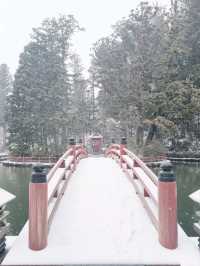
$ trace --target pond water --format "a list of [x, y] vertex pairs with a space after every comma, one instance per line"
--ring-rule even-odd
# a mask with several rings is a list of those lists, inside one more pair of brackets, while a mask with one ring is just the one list
[[[10, 234], [14, 235], [18, 234], [23, 226], [27, 219], [28, 211], [28, 186], [31, 175], [31, 168], [24, 168], [6, 167], [0, 166], [0, 186], [10, 192], [16, 195], [16, 199], [9, 203], [7, 207], [10, 212], [8, 220], [11, 224], [11, 230]], [[193, 222], [197, 220], [196, 212], [200, 209], [200, 207], [189, 199], [188, 195], [193, 192], [200, 188], [200, 165], [178, 165], [173, 168], [177, 176], [178, 198], [178, 219], [185, 232], [189, 235], [195, 235], [192, 226]]]
[[11, 230], [10, 235], [14, 235], [18, 234], [25, 223], [27, 219], [28, 213], [28, 188], [29, 182], [31, 175], [31, 170], [30, 168], [26, 168], [6, 167], [0, 166], [0, 187], [15, 195], [16, 197], [13, 201], [7, 204], [7, 208], [10, 212], [9, 216], [8, 217], [8, 222], [10, 222], [11, 226]]
[[200, 189], [200, 165], [178, 165], [174, 167], [174, 170], [176, 174], [177, 179], [178, 199], [178, 219], [179, 223], [187, 234], [191, 236], [195, 236], [196, 234], [193, 229], [192, 227], [193, 223], [199, 220], [200, 220], [200, 217], [197, 216], [197, 212], [199, 212], [200, 208], [199, 204], [196, 203], [191, 200], [188, 196], [193, 192], [199, 189]]

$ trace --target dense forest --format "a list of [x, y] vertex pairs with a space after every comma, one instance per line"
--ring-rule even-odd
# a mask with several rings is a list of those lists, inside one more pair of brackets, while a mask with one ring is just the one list
[[39, 27], [32, 30], [31, 39], [20, 56], [19, 65], [16, 71], [13, 81], [5, 64], [0, 65], [0, 74], [1, 110], [0, 122], [3, 127], [7, 129], [7, 142], [10, 152], [17, 154], [59, 154], [65, 149], [68, 138], [72, 136], [78, 138], [86, 139], [91, 134], [102, 134], [106, 145], [114, 138], [117, 142], [122, 137], [126, 136], [131, 146], [141, 152], [153, 149], [162, 153], [167, 149], [176, 150], [194, 150], [199, 148], [200, 132], [200, 7], [199, 0], [171, 0], [171, 6], [167, 8], [142, 2], [125, 17], [118, 21], [112, 28], [112, 34], [97, 41], [92, 48], [91, 57], [91, 65], [86, 79], [79, 55], [73, 52], [72, 38], [75, 33], [83, 30], [76, 19], [71, 15], [45, 19]]

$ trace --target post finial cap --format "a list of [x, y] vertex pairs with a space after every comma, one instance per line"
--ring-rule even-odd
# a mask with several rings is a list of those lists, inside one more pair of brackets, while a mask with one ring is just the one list
[[43, 165], [39, 164], [35, 164], [32, 169], [33, 170], [31, 179], [31, 183], [46, 183], [47, 181], [46, 167]]
[[75, 144], [75, 139], [74, 138], [70, 138], [69, 141], [69, 145], [75, 145], [76, 143]]
[[127, 144], [127, 140], [126, 137], [122, 137], [124, 138], [121, 138], [121, 144], [127, 145], [125, 144]]
[[160, 166], [159, 181], [164, 182], [171, 182], [176, 181], [176, 179], [175, 174], [174, 174], [172, 165], [170, 161], [166, 160], [167, 161], [163, 161]]

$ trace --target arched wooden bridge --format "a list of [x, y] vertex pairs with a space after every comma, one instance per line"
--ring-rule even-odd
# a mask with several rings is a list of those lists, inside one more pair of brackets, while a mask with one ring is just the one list
[[164, 163], [159, 178], [133, 153], [126, 148], [126, 144], [123, 139], [121, 144], [112, 144], [106, 151], [105, 155], [101, 157], [92, 157], [88, 155], [83, 145], [76, 145], [72, 140], [71, 145], [46, 176], [42, 168], [35, 167], [29, 189], [29, 219], [3, 262], [4, 265], [37, 265], [104, 264], [159, 265], [173, 265], [196, 266], [200, 264], [200, 253], [194, 242], [186, 235], [177, 223], [176, 181], [170, 163]]

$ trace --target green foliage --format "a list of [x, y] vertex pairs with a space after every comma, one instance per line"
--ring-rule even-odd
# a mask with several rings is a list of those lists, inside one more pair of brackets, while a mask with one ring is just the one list
[[146, 155], [146, 157], [159, 156], [167, 153], [167, 149], [161, 142], [157, 140], [153, 140], [152, 142], [147, 145], [146, 145], [141, 149], [139, 153], [143, 156], [145, 157]]
[[30, 146], [28, 144], [24, 144], [20, 143], [20, 144], [15, 143], [11, 143], [8, 148], [9, 148], [10, 154], [21, 156], [23, 155], [28, 156], [32, 155], [31, 154]]
[[10, 72], [9, 74], [9, 69], [7, 65], [6, 64], [2, 64], [1, 66], [0, 64], [0, 96], [1, 94], [0, 101], [0, 126], [5, 126], [6, 122], [6, 117], [7, 105], [7, 96], [12, 90], [12, 80]]
[[96, 84], [100, 91], [98, 99], [104, 117], [111, 117], [120, 122], [122, 130], [127, 136], [130, 128], [135, 128], [136, 141], [139, 146], [143, 146], [143, 130], [148, 128], [147, 139], [144, 144], [149, 145], [154, 138], [162, 140], [168, 137], [199, 137], [198, 131], [199, 125], [197, 121], [200, 110], [200, 80], [199, 82], [200, 70], [200, 2], [196, 0], [185, 1], [177, 0], [171, 2], [171, 8], [166, 10], [156, 5], [151, 5], [146, 2], [141, 2], [137, 9], [131, 11], [128, 17], [121, 19], [113, 28], [113, 33], [109, 36], [101, 39], [94, 45], [91, 70], [94, 75]]
[[76, 136], [79, 138], [83, 138], [87, 130], [88, 118], [88, 107], [86, 99], [86, 96], [87, 82], [83, 75], [83, 68], [79, 57], [77, 54], [73, 54], [71, 58], [71, 72], [72, 70], [71, 86], [70, 109], [70, 125], [72, 129], [72, 135]]
[[71, 55], [69, 50], [71, 38], [76, 31], [81, 29], [73, 16], [59, 16], [58, 18], [46, 19], [39, 28], [33, 29], [31, 41], [24, 49], [24, 51], [20, 56], [19, 66], [15, 75], [13, 93], [9, 99], [9, 121], [10, 143], [15, 143], [18, 147], [17, 151], [23, 154], [28, 151], [34, 152], [35, 147], [40, 147], [40, 152], [46, 154], [50, 152], [56, 154], [62, 151], [63, 147], [64, 137], [66, 137], [66, 125], [69, 119], [68, 114], [70, 104], [69, 100], [72, 87], [70, 83], [70, 79], [68, 74], [69, 68], [66, 61], [69, 60]]

